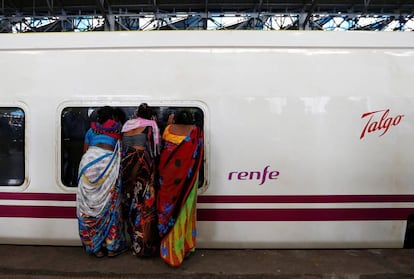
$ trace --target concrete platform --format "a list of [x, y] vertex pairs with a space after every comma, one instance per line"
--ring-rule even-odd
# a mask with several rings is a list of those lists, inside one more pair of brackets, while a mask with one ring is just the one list
[[199, 249], [178, 268], [169, 267], [158, 257], [146, 259], [138, 258], [127, 252], [114, 258], [103, 258], [99, 259], [86, 254], [81, 247], [28, 246], [0, 245], [0, 278], [150, 278], [252, 278], [315, 279], [319, 278], [326, 279], [414, 279], [414, 249], [379, 249], [357, 250], [215, 250]]

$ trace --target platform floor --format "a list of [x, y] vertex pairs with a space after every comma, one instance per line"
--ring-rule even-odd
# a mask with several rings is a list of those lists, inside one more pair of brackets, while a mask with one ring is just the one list
[[294, 279], [298, 278], [315, 279], [319, 278], [324, 279], [414, 279], [414, 249], [379, 249], [357, 250], [221, 250], [199, 249], [178, 268], [173, 268], [167, 265], [158, 257], [146, 259], [134, 257], [129, 251], [114, 258], [103, 258], [99, 259], [86, 254], [81, 247], [31, 246], [0, 245], [0, 278], [149, 278], [202, 278], [267, 278]]

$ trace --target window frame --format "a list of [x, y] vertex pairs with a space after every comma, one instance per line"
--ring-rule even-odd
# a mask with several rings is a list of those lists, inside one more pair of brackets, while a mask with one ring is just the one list
[[137, 107], [142, 103], [148, 103], [149, 106], [154, 107], [184, 108], [197, 108], [201, 110], [203, 114], [203, 129], [204, 151], [204, 157], [203, 162], [204, 174], [203, 185], [198, 188], [199, 193], [203, 193], [207, 190], [209, 182], [209, 171], [208, 167], [209, 157], [209, 113], [206, 104], [200, 101], [182, 100], [167, 101], [126, 99], [115, 102], [113, 99], [109, 100], [101, 100], [97, 97], [96, 99], [91, 101], [79, 100], [68, 101], [62, 102], [58, 108], [57, 113], [58, 118], [57, 136], [56, 158], [57, 184], [59, 187], [67, 192], [76, 192], [78, 188], [77, 186], [68, 186], [63, 183], [62, 170], [62, 161], [63, 157], [62, 150], [62, 114], [65, 109], [72, 107], [88, 108], [91, 107], [101, 107], [106, 105], [114, 107]]
[[0, 184], [0, 192], [16, 192], [23, 191], [28, 188], [30, 183], [29, 168], [29, 155], [30, 143], [29, 139], [30, 129], [29, 122], [30, 116], [28, 108], [25, 103], [20, 102], [16, 102], [8, 103], [6, 102], [1, 104], [0, 111], [3, 109], [20, 109], [23, 113], [23, 124], [24, 122], [23, 131], [23, 167], [24, 165], [23, 178], [22, 183], [18, 185], [12, 185]]

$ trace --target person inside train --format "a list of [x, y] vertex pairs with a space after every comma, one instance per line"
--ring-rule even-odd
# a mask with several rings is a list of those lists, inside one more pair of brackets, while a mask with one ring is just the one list
[[131, 238], [131, 246], [133, 254], [139, 256], [152, 256], [156, 254], [159, 246], [157, 227], [156, 200], [156, 161], [159, 155], [160, 134], [157, 124], [153, 119], [154, 115], [153, 111], [146, 103], [142, 103], [138, 108], [133, 119], [126, 121], [122, 128], [122, 161], [121, 166], [122, 170], [124, 199], [123, 206], [124, 215], [127, 222], [127, 230]]
[[121, 108], [119, 107], [115, 107], [114, 110], [115, 110], [114, 115], [114, 120], [118, 122], [122, 125], [126, 122], [126, 115], [125, 111]]
[[85, 135], [84, 144], [84, 152], [79, 167], [77, 199], [77, 213], [80, 239], [87, 253], [100, 257], [107, 255], [111, 257], [118, 255], [126, 250], [126, 240], [124, 230], [124, 222], [122, 217], [121, 204], [121, 195], [120, 162], [121, 162], [120, 153], [121, 125], [114, 118], [115, 112], [112, 107], [106, 106], [97, 110], [96, 121], [91, 122], [91, 126]]
[[167, 126], [162, 137], [162, 146], [158, 168], [159, 174], [159, 190], [157, 198], [158, 223], [158, 227], [160, 238], [160, 256], [166, 263], [172, 266], [180, 266], [186, 256], [195, 251], [196, 239], [196, 202], [198, 185], [199, 181], [198, 177], [203, 158], [203, 142], [202, 131], [195, 124], [193, 116], [189, 110], [181, 110], [176, 113], [174, 119], [174, 123]]
[[8, 120], [6, 117], [0, 116], [0, 155], [4, 155], [9, 156], [11, 155], [11, 148], [13, 140], [13, 132]]
[[62, 120], [62, 149], [64, 158], [62, 166], [62, 179], [65, 185], [71, 187], [77, 187], [78, 170], [79, 164], [83, 154], [84, 141], [84, 137], [89, 125], [86, 112], [83, 108], [74, 107], [68, 109], [63, 113]]

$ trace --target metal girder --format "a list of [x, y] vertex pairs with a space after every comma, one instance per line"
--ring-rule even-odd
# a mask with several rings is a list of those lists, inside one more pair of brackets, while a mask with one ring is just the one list
[[414, 31], [414, 18], [392, 15], [370, 16], [339, 14], [314, 14], [307, 21], [307, 25], [303, 27], [304, 14], [246, 14], [215, 16], [194, 13], [190, 15], [178, 15], [172, 14], [155, 16], [150, 14], [140, 15], [107, 15], [105, 18], [101, 16], [72, 16], [50, 17], [14, 17], [10, 20], [0, 18], [0, 32], [4, 33], [35, 32], [58, 32], [81, 31], [97, 31], [110, 30], [121, 31], [174, 30], [268, 30], [297, 30], [301, 29], [330, 31], [343, 30], [404, 31]]
[[[334, 1], [320, 0], [287, 0], [283, 1], [267, 0], [246, 1], [190, 0], [185, 1], [157, 0], [143, 0], [139, 1], [127, 0], [120, 1], [114, 0], [73, 0], [69, 1], [57, 0], [20, 0], [16, 1], [2, 0], [0, 10], [0, 32], [32, 32], [67, 31], [124, 30], [156, 30], [233, 29], [278, 30], [378, 30], [413, 31], [414, 5], [414, 0], [385, 0], [381, 1], [361, 0]], [[362, 18], [366, 19], [372, 17], [371, 24], [360, 24]], [[385, 24], [379, 24], [377, 18], [381, 18], [379, 21]]]
[[341, 13], [380, 14], [392, 13], [407, 14], [413, 14], [414, 8], [414, 0], [384, 0], [380, 1], [360, 0], [347, 0], [343, 1], [339, 0], [286, 0], [282, 1], [272, 0], [258, 0], [254, 1], [242, 0], [225, 1], [211, 0], [188, 0], [184, 1], [158, 0], [151, 1], [147, 0], [72, 0], [68, 1], [58, 0], [1, 0], [0, 16], [31, 16], [35, 15], [40, 16], [60, 16], [64, 10], [66, 15], [73, 15], [110, 14], [131, 13], [135, 14], [143, 12], [146, 13], [188, 13], [192, 12], [201, 13], [236, 13], [259, 12], [286, 13], [305, 13], [309, 12], [322, 13]]

